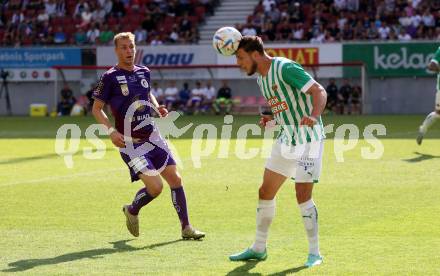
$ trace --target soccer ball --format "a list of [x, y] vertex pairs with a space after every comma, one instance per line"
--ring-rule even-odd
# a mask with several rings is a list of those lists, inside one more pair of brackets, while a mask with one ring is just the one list
[[242, 36], [240, 32], [236, 29], [232, 27], [222, 27], [216, 31], [213, 37], [213, 45], [214, 49], [216, 49], [218, 53], [226, 56], [230, 56], [234, 54], [237, 50]]

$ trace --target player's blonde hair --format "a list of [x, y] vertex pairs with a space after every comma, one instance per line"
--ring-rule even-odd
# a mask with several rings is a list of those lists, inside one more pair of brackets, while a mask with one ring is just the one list
[[116, 34], [113, 39], [113, 41], [116, 48], [117, 46], [117, 42], [122, 39], [130, 39], [134, 44], [135, 40], [135, 35], [133, 33], [129, 32], [123, 32]]

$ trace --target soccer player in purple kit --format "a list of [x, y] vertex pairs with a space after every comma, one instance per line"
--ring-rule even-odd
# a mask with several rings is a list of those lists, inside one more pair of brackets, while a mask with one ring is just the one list
[[[136, 49], [133, 33], [128, 32], [116, 34], [114, 38], [115, 51], [118, 61], [117, 65], [105, 72], [93, 94], [94, 102], [92, 113], [97, 121], [107, 127], [112, 143], [120, 149], [120, 155], [129, 168], [132, 182], [142, 180], [145, 186], [137, 192], [131, 205], [124, 205], [122, 210], [126, 218], [127, 229], [135, 237], [139, 236], [139, 221], [138, 216], [140, 209], [149, 203], [161, 193], [163, 186], [161, 177], [165, 179], [171, 189], [172, 202], [180, 220], [182, 229], [182, 239], [202, 239], [206, 234], [195, 229], [189, 222], [186, 200], [181, 178], [177, 170], [175, 161], [165, 141], [160, 135], [158, 130], [151, 121], [151, 113], [156, 109], [161, 117], [167, 116], [168, 110], [163, 106], [158, 104], [156, 98], [150, 92], [150, 72], [147, 67], [134, 64]], [[115, 127], [113, 127], [103, 109], [106, 104], [110, 105], [115, 121]], [[145, 123], [148, 119], [150, 123]]]

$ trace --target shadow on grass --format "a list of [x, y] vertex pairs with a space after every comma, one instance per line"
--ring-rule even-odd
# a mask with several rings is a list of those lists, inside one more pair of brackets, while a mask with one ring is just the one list
[[308, 268], [305, 266], [300, 266], [298, 267], [292, 268], [284, 270], [285, 271], [278, 272], [271, 274], [267, 275], [270, 276], [283, 276], [296, 273], [302, 270]]
[[250, 273], [249, 271], [255, 267], [258, 263], [258, 261], [245, 261], [247, 262], [242, 262], [242, 265], [237, 267], [225, 275], [229, 276], [248, 275], [256, 276], [263, 275], [260, 273]]
[[410, 163], [414, 163], [421, 162], [427, 160], [433, 159], [440, 158], [440, 156], [436, 156], [428, 154], [418, 153], [420, 152], [415, 152], [413, 153], [419, 156], [408, 159], [404, 159], [402, 160]]
[[106, 255], [128, 252], [144, 250], [148, 249], [152, 249], [176, 243], [184, 240], [181, 239], [159, 243], [154, 244], [142, 247], [134, 247], [126, 243], [134, 239], [128, 240], [122, 240], [114, 242], [108, 242], [113, 245], [113, 248], [101, 248], [82, 251], [65, 254], [51, 258], [35, 259], [29, 259], [21, 260], [7, 264], [11, 267], [0, 271], [3, 272], [17, 272], [29, 270], [39, 266], [52, 265], [85, 259], [95, 259], [102, 258]]
[[[46, 154], [34, 156], [26, 157], [21, 157], [3, 160], [4, 161], [0, 161], [0, 165], [7, 164], [13, 164], [22, 163], [47, 159], [63, 157], [55, 153], [50, 153], [52, 154]], [[115, 150], [115, 148], [111, 147], [107, 147], [109, 148], [93, 150], [93, 153], [98, 152], [116, 151]], [[83, 154], [83, 151], [76, 151], [78, 152], [72, 154], [72, 156], [81, 155]]]

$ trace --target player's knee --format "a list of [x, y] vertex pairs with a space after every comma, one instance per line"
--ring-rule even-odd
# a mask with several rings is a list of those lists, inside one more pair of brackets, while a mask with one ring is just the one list
[[147, 187], [148, 192], [151, 196], [155, 197], [159, 196], [163, 189], [163, 184], [161, 182], [157, 182], [152, 185], [149, 185], [149, 187]]
[[297, 201], [298, 203], [302, 203], [307, 201], [311, 199], [311, 194], [308, 190], [302, 189], [297, 189], [296, 191], [296, 195]]
[[259, 199], [268, 200], [272, 200], [274, 197], [273, 193], [265, 187], [263, 186], [262, 185], [259, 189]]
[[168, 179], [167, 179], [170, 186], [170, 187], [174, 188], [178, 188], [178, 187], [182, 186], [182, 180], [179, 174], [176, 173], [168, 177]]

